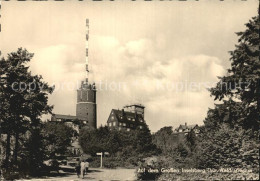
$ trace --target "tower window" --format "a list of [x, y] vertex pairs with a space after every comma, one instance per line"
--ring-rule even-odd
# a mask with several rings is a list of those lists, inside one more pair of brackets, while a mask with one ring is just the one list
[[82, 101], [82, 89], [80, 92], [80, 101]]

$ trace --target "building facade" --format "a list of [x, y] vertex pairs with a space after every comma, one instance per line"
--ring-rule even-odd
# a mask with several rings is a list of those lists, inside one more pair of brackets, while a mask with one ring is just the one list
[[146, 124], [144, 118], [144, 109], [145, 107], [141, 105], [136, 104], [134, 105], [130, 105], [121, 110], [112, 109], [108, 118], [107, 122], [107, 126], [111, 129], [123, 130], [128, 131], [136, 129], [143, 129]]

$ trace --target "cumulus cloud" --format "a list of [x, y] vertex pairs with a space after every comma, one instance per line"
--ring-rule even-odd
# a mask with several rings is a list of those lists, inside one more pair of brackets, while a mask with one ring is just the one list
[[34, 51], [38, 53], [36, 53], [31, 63], [30, 62], [31, 70], [36, 73], [43, 75], [44, 79], [49, 82], [51, 83], [59, 81], [67, 81], [67, 82], [81, 79], [84, 75], [84, 62], [80, 61], [81, 59], [76, 52], [75, 48], [71, 46], [60, 44], [62, 45], [55, 45], [40, 49]]
[[76, 94], [76, 90], [80, 85], [81, 80], [83, 80], [85, 75], [84, 72], [85, 63], [81, 61], [82, 59], [79, 54], [75, 53], [77, 52], [76, 47], [68, 45], [62, 44], [52, 45], [45, 48], [32, 50], [33, 52], [37, 52], [30, 63], [30, 69], [33, 74], [38, 74], [43, 76], [44, 81], [48, 82], [50, 86], [54, 85], [55, 89], [52, 95], [49, 96], [49, 103], [55, 105], [53, 112], [57, 113], [75, 115]]
[[[155, 130], [162, 125], [174, 126], [186, 122], [189, 124], [196, 123], [201, 123], [206, 115], [208, 107], [213, 103], [206, 88], [213, 85], [217, 80], [217, 76], [223, 75], [225, 71], [217, 57], [201, 54], [191, 56], [175, 57], [170, 57], [162, 56], [160, 47], [166, 41], [162, 35], [157, 39], [140, 39], [123, 43], [114, 37], [106, 36], [92, 36], [94, 43], [92, 46], [89, 57], [90, 69], [90, 79], [96, 82], [98, 90], [98, 119], [101, 124], [105, 124], [108, 115], [112, 108], [122, 108], [125, 104], [134, 103], [143, 103], [146, 107], [146, 120], [152, 130]], [[71, 45], [58, 44], [35, 50], [37, 53], [31, 63], [31, 69], [38, 74], [43, 75], [44, 79], [52, 85], [56, 85], [56, 90], [50, 97], [50, 104], [55, 104], [54, 113], [70, 114], [75, 115], [75, 106], [70, 106], [76, 104], [76, 90], [79, 85], [81, 80], [84, 80], [84, 71], [85, 63], [81, 54], [77, 54], [77, 48]], [[65, 96], [67, 104], [63, 102]], [[160, 42], [158, 49], [158, 42]]]
[[[121, 105], [138, 102], [147, 106], [146, 111], [148, 124], [152, 125], [151, 129], [156, 129], [157, 121], [164, 125], [174, 125], [186, 122], [191, 123], [202, 123], [208, 108], [213, 102], [206, 88], [213, 86], [217, 80], [217, 76], [223, 75], [225, 70], [220, 63], [222, 62], [216, 57], [201, 54], [197, 55], [182, 57], [173, 57], [169, 59], [159, 59], [161, 52], [157, 47], [156, 40], [143, 39], [127, 42], [123, 44], [111, 37], [97, 37], [98, 41], [97, 46], [99, 50], [104, 50], [101, 57], [96, 57], [96, 63], [92, 61], [93, 67], [93, 76], [96, 82], [102, 81], [119, 83], [124, 83], [124, 86], [116, 92], [110, 89], [100, 90], [99, 94], [106, 94], [113, 97], [119, 94], [124, 98], [118, 101], [117, 105]], [[107, 47], [107, 41], [112, 41], [111, 46]], [[112, 109], [109, 107], [108, 112]]]

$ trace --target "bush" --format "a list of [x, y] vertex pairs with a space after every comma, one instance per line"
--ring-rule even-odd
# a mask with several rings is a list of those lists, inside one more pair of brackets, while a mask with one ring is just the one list
[[200, 168], [217, 168], [215, 169], [224, 168], [245, 168], [249, 169], [258, 170], [259, 166], [258, 159], [259, 161], [259, 151], [258, 149], [260, 145], [258, 141], [251, 138], [245, 130], [230, 128], [227, 124], [222, 124], [218, 130], [211, 130], [211, 132], [206, 132], [203, 134], [203, 138], [200, 143], [201, 154], [198, 158]]
[[136, 171], [137, 176], [138, 180], [156, 180], [161, 174], [161, 167], [162, 169], [165, 161], [165, 157], [153, 156], [154, 157], [149, 157], [145, 159], [141, 162], [139, 162], [139, 167]]
[[169, 174], [164, 174], [160, 175], [157, 179], [158, 181], [171, 180], [259, 180], [259, 175], [255, 173], [171, 173]]
[[18, 173], [20, 172], [15, 172], [9, 171], [7, 172], [3, 172], [3, 176], [5, 179], [6, 180], [15, 180], [20, 178], [22, 176]]
[[152, 142], [152, 137], [150, 131], [147, 127], [141, 130], [132, 130], [128, 132], [127, 131], [109, 130], [108, 127], [101, 127], [96, 130], [88, 129], [81, 129], [79, 141], [82, 148], [84, 152], [90, 154], [95, 157], [95, 158], [91, 164], [94, 167], [100, 167], [100, 157], [96, 157], [96, 152], [108, 152], [110, 153], [109, 157], [103, 157], [104, 163], [104, 167], [109, 168], [123, 167], [130, 168], [135, 168], [139, 160], [151, 155], [157, 154], [157, 150], [156, 146]]

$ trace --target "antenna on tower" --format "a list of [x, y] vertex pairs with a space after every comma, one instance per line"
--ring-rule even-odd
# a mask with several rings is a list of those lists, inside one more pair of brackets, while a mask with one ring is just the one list
[[87, 85], [88, 83], [88, 78], [89, 74], [88, 76], [89, 73], [88, 64], [88, 47], [89, 41], [88, 43], [89, 37], [89, 19], [86, 19], [86, 78], [85, 76], [86, 80], [85, 79]]

